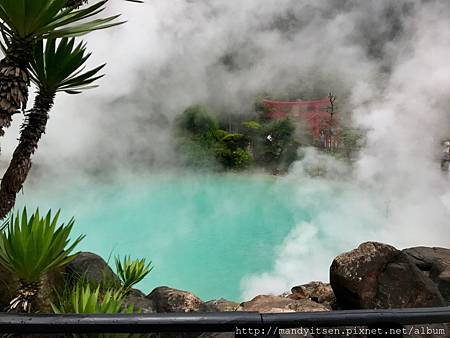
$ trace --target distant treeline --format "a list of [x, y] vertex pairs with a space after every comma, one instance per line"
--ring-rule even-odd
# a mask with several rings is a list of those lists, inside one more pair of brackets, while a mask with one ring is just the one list
[[[222, 121], [207, 107], [203, 105], [194, 105], [189, 107], [176, 118], [175, 125], [175, 131], [177, 138], [177, 151], [183, 163], [192, 167], [220, 170], [241, 170], [251, 168], [262, 168], [275, 173], [286, 171], [292, 163], [298, 159], [298, 148], [302, 146], [315, 146], [313, 141], [299, 137], [299, 133], [293, 121], [288, 118], [273, 120], [267, 118], [268, 110], [261, 105], [255, 104], [255, 111], [245, 115], [241, 115], [240, 119]], [[341, 148], [332, 155], [349, 159], [353, 158], [361, 146], [364, 133], [358, 130], [350, 128], [342, 128], [341, 132], [342, 144]], [[248, 116], [250, 119], [243, 119], [242, 116]]]

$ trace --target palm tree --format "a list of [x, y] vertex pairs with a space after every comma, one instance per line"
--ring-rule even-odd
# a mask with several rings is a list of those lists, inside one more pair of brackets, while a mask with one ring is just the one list
[[[29, 65], [32, 60], [33, 52], [35, 44], [43, 39], [61, 37], [70, 37], [84, 34], [95, 30], [109, 27], [120, 24], [120, 22], [113, 22], [118, 16], [111, 16], [106, 18], [87, 21], [91, 17], [103, 11], [108, 0], [103, 0], [84, 9], [77, 9], [72, 6], [67, 7], [68, 0], [0, 0], [0, 27], [5, 44], [3, 48], [5, 57], [0, 61], [0, 136], [4, 135], [4, 129], [10, 126], [14, 114], [26, 107], [28, 96], [28, 87], [30, 83]], [[69, 0], [69, 4], [74, 1]]]
[[57, 92], [65, 92], [71, 94], [77, 94], [86, 89], [96, 87], [91, 84], [102, 76], [97, 74], [106, 64], [84, 72], [84, 66], [91, 54], [86, 52], [86, 47], [84, 43], [75, 44], [75, 39], [62, 38], [57, 44], [56, 39], [48, 39], [45, 44], [42, 40], [36, 44], [35, 52], [31, 64], [31, 78], [38, 88], [34, 106], [26, 115], [25, 121], [21, 129], [19, 143], [15, 150], [11, 161], [3, 177], [0, 187], [0, 219], [4, 218], [14, 206], [16, 197], [25, 181], [31, 166], [31, 157], [38, 145], [40, 139], [45, 130], [48, 118], [48, 114], [54, 103], [54, 99]]
[[64, 266], [72, 261], [76, 255], [71, 255], [71, 253], [84, 236], [80, 236], [70, 244], [69, 236], [74, 223], [73, 217], [67, 225], [63, 224], [57, 227], [59, 212], [52, 218], [50, 210], [45, 217], [41, 217], [38, 209], [29, 219], [25, 208], [21, 216], [19, 211], [16, 216], [11, 215], [8, 224], [7, 231], [0, 232], [0, 264], [18, 277], [20, 283], [17, 295], [10, 303], [8, 311], [17, 311], [30, 312], [32, 303], [40, 290], [42, 276], [52, 270]]

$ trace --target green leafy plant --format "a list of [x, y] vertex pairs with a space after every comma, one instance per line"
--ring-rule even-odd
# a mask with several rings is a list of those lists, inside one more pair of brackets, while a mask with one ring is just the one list
[[341, 141], [342, 146], [342, 150], [347, 158], [350, 159], [358, 153], [363, 146], [365, 141], [365, 135], [364, 131], [359, 129], [353, 128], [343, 128], [340, 133], [339, 137]]
[[[288, 149], [295, 154], [296, 147], [298, 146], [295, 141], [294, 138], [295, 127], [290, 119], [286, 118], [269, 122], [270, 123], [263, 124], [257, 136], [252, 143], [255, 160], [263, 165], [275, 168], [281, 165], [286, 166], [291, 164], [287, 162], [283, 163], [286, 158], [283, 156]], [[293, 156], [288, 156], [291, 161]]]
[[261, 125], [259, 122], [252, 120], [248, 121], [244, 121], [242, 124], [242, 125], [247, 131], [251, 132], [255, 132], [261, 129], [262, 126]]
[[202, 105], [195, 105], [188, 107], [176, 120], [176, 124], [179, 132], [186, 133], [196, 135], [201, 134], [205, 134], [211, 131], [218, 129], [218, 124], [217, 120], [213, 114], [208, 110], [208, 108]]
[[[122, 289], [109, 288], [103, 291], [100, 286], [93, 288], [83, 280], [79, 280], [75, 286], [71, 289], [66, 289], [61, 297], [60, 295], [58, 304], [51, 304], [53, 311], [58, 314], [72, 313], [79, 314], [116, 314], [121, 313], [130, 314], [134, 312], [140, 312], [140, 310], [134, 310], [134, 304], [124, 306], [124, 294]], [[73, 334], [72, 336], [76, 338], [135, 338], [142, 337], [142, 335], [126, 334]]]
[[217, 156], [220, 162], [225, 168], [238, 170], [247, 168], [250, 164], [252, 159], [251, 155], [244, 149], [240, 148], [234, 150], [224, 147], [219, 147], [216, 152], [216, 156]]
[[73, 260], [77, 254], [70, 255], [84, 236], [79, 236], [70, 244], [69, 236], [74, 224], [73, 217], [68, 223], [57, 226], [60, 213], [59, 210], [54, 217], [48, 212], [45, 217], [41, 217], [38, 209], [29, 218], [25, 208], [21, 215], [18, 211], [17, 216], [11, 215], [7, 229], [0, 233], [0, 264], [18, 277], [20, 285], [17, 295], [11, 302], [9, 310], [30, 312], [32, 303], [40, 289], [41, 277], [51, 270], [64, 266]]
[[145, 259], [137, 259], [133, 260], [128, 256], [124, 256], [126, 257], [122, 260], [118, 257], [115, 258], [116, 271], [122, 283], [123, 292], [128, 293], [134, 285], [138, 283], [146, 277], [153, 269], [151, 266], [151, 262], [146, 263]]
[[85, 72], [84, 67], [91, 54], [87, 52], [86, 44], [82, 41], [75, 45], [75, 39], [64, 38], [62, 39], [48, 39], [45, 43], [42, 41], [36, 44], [33, 60], [31, 63], [31, 68], [32, 80], [38, 88], [40, 94], [50, 97], [58, 92], [65, 92], [69, 94], [79, 94], [84, 90], [98, 87], [90, 85], [95, 81], [104, 76], [97, 73], [106, 65], [103, 64]]
[[133, 307], [124, 308], [123, 301], [124, 296], [122, 290], [108, 289], [102, 293], [100, 291], [100, 286], [94, 289], [87, 283], [78, 282], [66, 297], [61, 297], [58, 305], [51, 304], [52, 308], [55, 313], [74, 313], [78, 314], [99, 313], [111, 314], [118, 313], [133, 313]]

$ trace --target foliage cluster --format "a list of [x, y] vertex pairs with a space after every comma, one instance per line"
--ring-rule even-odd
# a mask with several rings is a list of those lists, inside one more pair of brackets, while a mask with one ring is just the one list
[[251, 139], [253, 155], [256, 163], [261, 166], [270, 168], [273, 170], [278, 169], [285, 170], [296, 158], [296, 152], [299, 145], [295, 140], [295, 127], [291, 120], [287, 118], [273, 121], [259, 123], [255, 121], [246, 121], [243, 125]]
[[219, 128], [219, 124], [216, 118], [205, 106], [199, 105], [195, 105], [186, 109], [176, 120], [176, 131], [179, 137], [179, 152], [185, 155], [186, 164], [197, 167], [218, 167], [235, 170], [243, 169], [249, 166], [252, 158], [247, 148], [249, 140], [245, 135], [237, 133], [231, 133]]
[[273, 172], [285, 172], [292, 163], [298, 159], [298, 150], [301, 145], [313, 146], [337, 158], [348, 161], [353, 160], [363, 145], [365, 136], [362, 130], [343, 126], [336, 129], [335, 134], [339, 141], [339, 146], [331, 149], [324, 148], [321, 140], [314, 139], [309, 128], [297, 127], [290, 118], [276, 119], [268, 119], [269, 109], [260, 104], [255, 104], [256, 112], [248, 115], [256, 118], [237, 122], [236, 118], [231, 123], [230, 129], [239, 130], [239, 132], [229, 132], [223, 129], [214, 114], [209, 111], [207, 107], [199, 105], [192, 106], [185, 110], [177, 119], [177, 133], [182, 136], [179, 140], [180, 153], [184, 153], [188, 160], [187, 164], [199, 167], [214, 168], [218, 166], [223, 169], [242, 169], [255, 166], [267, 169]]
[[139, 259], [133, 260], [128, 255], [122, 260], [118, 257], [115, 258], [116, 271], [119, 278], [122, 284], [121, 291], [125, 294], [129, 293], [133, 286], [141, 281], [150, 273], [153, 268], [151, 266], [152, 262], [146, 263], [146, 259]]
[[[85, 236], [79, 236], [72, 242], [69, 237], [74, 223], [73, 217], [66, 225], [64, 223], [58, 226], [59, 210], [53, 218], [50, 210], [43, 218], [37, 210], [29, 217], [25, 208], [21, 214], [11, 215], [4, 228], [0, 230], [0, 264], [16, 276], [20, 283], [16, 296], [10, 303], [9, 311], [31, 312], [31, 306], [41, 288], [41, 282], [44, 275], [69, 263], [76, 257], [77, 253], [71, 254]], [[91, 285], [80, 276], [75, 282], [66, 280], [66, 284], [57, 304], [52, 304], [53, 310], [57, 313], [116, 313], [133, 311], [133, 306], [125, 309], [123, 305], [124, 298], [131, 290], [133, 286], [143, 280], [152, 270], [151, 263], [146, 263], [145, 259], [138, 259], [134, 260], [127, 256], [123, 259], [115, 257], [116, 271], [122, 284], [110, 286], [107, 281], [96, 286]]]
[[365, 139], [365, 135], [364, 131], [359, 129], [353, 128], [343, 128], [340, 134], [340, 138], [342, 145], [342, 152], [345, 157], [349, 160], [353, 159], [356, 155], [362, 148], [364, 145]]
[[131, 313], [133, 310], [132, 306], [124, 309], [123, 302], [124, 295], [120, 290], [108, 289], [101, 293], [100, 286], [94, 289], [87, 283], [78, 282], [73, 289], [72, 288], [65, 297], [60, 297], [59, 304], [52, 304], [53, 311], [58, 314], [65, 313], [87, 314], [90, 313]]

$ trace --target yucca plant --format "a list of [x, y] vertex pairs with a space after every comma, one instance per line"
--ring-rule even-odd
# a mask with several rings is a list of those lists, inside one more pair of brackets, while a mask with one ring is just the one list
[[[124, 295], [122, 290], [112, 289], [108, 289], [102, 292], [102, 291], [99, 285], [93, 290], [90, 285], [81, 280], [77, 282], [74, 288], [70, 290], [66, 290], [66, 294], [60, 297], [58, 305], [51, 304], [53, 311], [58, 314], [72, 313], [79, 314], [112, 314], [123, 313], [130, 314], [134, 312], [134, 307], [131, 303], [128, 307], [124, 306]], [[137, 338], [142, 335], [123, 334], [74, 334], [73, 337], [78, 338]]]
[[108, 289], [101, 293], [100, 290], [100, 286], [98, 286], [94, 289], [87, 283], [78, 282], [68, 295], [59, 299], [59, 305], [51, 304], [53, 311], [58, 314], [67, 313], [83, 314], [96, 313], [112, 314], [117, 313], [132, 313], [133, 309], [132, 306], [124, 309], [123, 302], [124, 295], [120, 290]]
[[124, 256], [126, 257], [122, 260], [118, 257], [115, 258], [116, 271], [120, 280], [121, 280], [123, 292], [126, 294], [130, 291], [133, 286], [138, 283], [142, 280], [150, 273], [153, 268], [150, 261], [147, 265], [145, 259], [137, 259], [133, 260], [128, 256]]
[[108, 0], [104, 0], [82, 9], [77, 9], [73, 6], [68, 6], [67, 0], [0, 0], [0, 28], [4, 41], [2, 48], [5, 56], [0, 62], [0, 137], [5, 133], [3, 129], [10, 126], [13, 114], [26, 107], [28, 96], [28, 87], [30, 83], [29, 65], [32, 61], [34, 47], [36, 43], [46, 38], [71, 37], [88, 33], [95, 30], [111, 27], [121, 23], [114, 21], [119, 15], [98, 19], [91, 18], [103, 11]]
[[58, 226], [59, 210], [53, 218], [50, 211], [42, 218], [38, 210], [29, 217], [25, 208], [21, 214], [11, 215], [9, 221], [7, 229], [0, 233], [0, 263], [19, 279], [19, 287], [16, 297], [10, 302], [9, 311], [18, 311], [29, 312], [32, 304], [40, 289], [42, 276], [51, 270], [64, 266], [73, 260], [77, 254], [71, 254], [84, 236], [80, 236], [70, 243], [69, 235], [74, 224], [73, 218], [65, 225], [64, 223]]
[[90, 70], [85, 70], [84, 67], [91, 54], [86, 52], [86, 47], [84, 43], [75, 44], [74, 38], [65, 38], [61, 39], [50, 39], [45, 42], [41, 41], [36, 44], [31, 64], [31, 78], [38, 88], [37, 94], [33, 108], [27, 112], [25, 121], [22, 127], [18, 145], [14, 151], [13, 156], [1, 182], [0, 189], [0, 219], [3, 219], [14, 206], [17, 194], [24, 183], [31, 167], [31, 157], [38, 146], [38, 142], [45, 131], [48, 118], [48, 114], [54, 103], [55, 95], [59, 92], [65, 92], [71, 94], [77, 94], [87, 89], [95, 87], [92, 83], [104, 75], [97, 75], [105, 65], [99, 66]]

